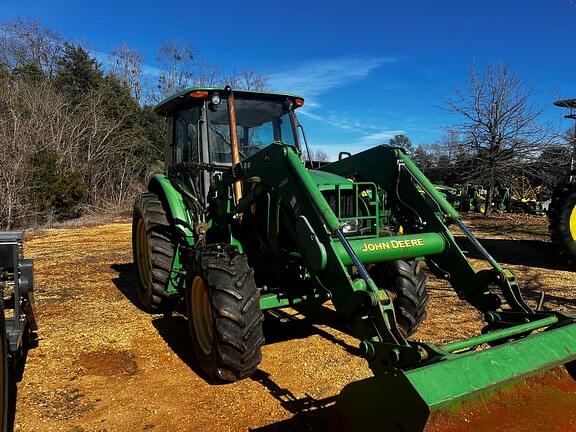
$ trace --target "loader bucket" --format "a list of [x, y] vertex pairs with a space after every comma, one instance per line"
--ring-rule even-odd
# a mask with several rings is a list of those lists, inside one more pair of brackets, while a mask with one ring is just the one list
[[373, 377], [347, 385], [340, 394], [331, 418], [331, 428], [336, 432], [353, 431], [443, 432], [460, 431], [576, 431], [576, 325], [572, 324], [483, 350], [451, 355], [442, 361], [407, 371], [392, 369], [378, 373]]

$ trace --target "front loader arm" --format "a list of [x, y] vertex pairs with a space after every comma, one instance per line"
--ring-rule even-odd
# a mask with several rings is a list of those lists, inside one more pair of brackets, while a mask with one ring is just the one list
[[[487, 324], [480, 336], [443, 345], [419, 344], [428, 357], [416, 362], [401, 358], [404, 348], [380, 342], [362, 341], [362, 351], [374, 374], [371, 378], [351, 383], [342, 390], [335, 409], [343, 430], [369, 430], [382, 419], [381, 410], [386, 409], [387, 414], [386, 423], [380, 430], [401, 430], [420, 431], [444, 415], [443, 408], [449, 407], [447, 411], [464, 413], [477, 403], [485, 404], [489, 401], [498, 407], [503, 406], [498, 395], [507, 393], [491, 390], [512, 386], [515, 382], [536, 376], [545, 371], [564, 365], [571, 376], [576, 376], [576, 319], [556, 312], [534, 312], [524, 302], [512, 273], [499, 265], [469, 232], [460, 220], [460, 216], [400, 149], [382, 146], [374, 148], [321, 168], [323, 170], [359, 181], [372, 181], [386, 191], [394, 215], [407, 233], [438, 233], [445, 239], [446, 246], [439, 254], [425, 257], [429, 267], [436, 273], [449, 281], [459, 296], [484, 313]], [[477, 271], [469, 264], [448, 228], [453, 222], [492, 265], [492, 269]], [[493, 286], [499, 288], [510, 309], [501, 308], [502, 299], [492, 291]], [[546, 402], [551, 397], [549, 387], [536, 397]], [[494, 346], [477, 351], [477, 348], [487, 344]]]
[[[258, 197], [264, 194], [270, 194], [278, 197], [285, 215], [289, 219], [285, 224], [292, 237], [305, 266], [330, 292], [332, 300], [337, 310], [345, 316], [356, 336], [362, 340], [384, 341], [394, 344], [409, 346], [397, 327], [391, 300], [384, 290], [379, 289], [364, 268], [340, 230], [340, 222], [326, 201], [292, 147], [279, 144], [273, 144], [243, 161], [242, 177], [245, 183], [252, 188], [245, 188], [245, 195], [236, 207], [235, 212], [240, 215], [249, 209]], [[338, 237], [351, 260], [356, 263], [360, 277], [352, 273], [342, 262], [337, 252], [332, 246], [333, 236]], [[234, 180], [229, 174], [223, 180], [230, 185]]]
[[[360, 348], [375, 374], [391, 367], [404, 370], [452, 358], [455, 351], [469, 350], [478, 344], [502, 342], [524, 336], [539, 328], [569, 326], [575, 319], [553, 312], [534, 312], [516, 301], [521, 298], [512, 273], [500, 267], [476, 272], [457, 245], [447, 226], [447, 222], [459, 223], [459, 215], [449, 204], [437, 196], [431, 184], [400, 150], [387, 147], [378, 147], [327, 166], [322, 169], [358, 181], [372, 181], [387, 192], [395, 214], [401, 219], [408, 234], [384, 239], [414, 238], [410, 235], [419, 234], [419, 238], [443, 239], [433, 256], [426, 256], [428, 263], [438, 271], [443, 272], [458, 294], [484, 313], [488, 325], [480, 339], [474, 338], [439, 347], [429, 344], [406, 341], [398, 329], [391, 300], [385, 291], [376, 287], [360, 261], [352, 243], [345, 238], [339, 228], [339, 222], [294, 151], [288, 146], [273, 144], [247, 159], [243, 166], [242, 178], [246, 185], [252, 185], [252, 190], [246, 194], [236, 207], [235, 212], [240, 215], [247, 211], [261, 194], [272, 194], [278, 197], [287, 219], [284, 224], [293, 227], [290, 232], [304, 265], [330, 292], [336, 310], [344, 316], [356, 337], [362, 340]], [[512, 310], [502, 310], [500, 297], [491, 291], [492, 283], [500, 288]], [[234, 180], [229, 172], [223, 179], [230, 186]], [[562, 345], [561, 338], [550, 335], [548, 339]], [[427, 199], [419, 192], [418, 187], [429, 191]], [[342, 248], [350, 258], [348, 263], [341, 253]], [[359, 277], [354, 271], [355, 267], [362, 276], [362, 269], [367, 276]], [[336, 248], [335, 235], [341, 245]], [[412, 257], [425, 255], [416, 252]]]
[[[426, 261], [437, 276], [448, 280], [460, 298], [466, 300], [476, 308], [485, 314], [499, 310], [502, 300], [490, 288], [498, 287], [513, 311], [528, 313], [532, 312], [523, 300], [513, 274], [499, 265], [470, 233], [462, 223], [458, 213], [415, 165], [401, 149], [385, 146], [378, 146], [343, 160], [324, 166], [321, 170], [362, 181], [370, 181], [375, 183], [386, 191], [393, 205], [393, 213], [402, 224], [404, 231], [408, 233], [439, 233], [444, 239], [447, 245], [441, 253], [426, 257]], [[448, 227], [449, 223], [455, 223], [487, 259], [492, 264], [492, 269], [476, 271], [457, 244]]]

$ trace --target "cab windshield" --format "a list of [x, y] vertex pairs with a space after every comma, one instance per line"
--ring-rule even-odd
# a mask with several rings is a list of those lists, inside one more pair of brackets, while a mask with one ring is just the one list
[[[280, 101], [267, 101], [235, 98], [235, 104], [237, 123], [237, 133], [241, 159], [247, 158], [272, 143], [279, 142], [288, 145], [297, 146], [288, 105]], [[209, 103], [207, 113], [210, 162], [228, 164], [232, 161], [227, 103], [224, 97], [219, 105]]]

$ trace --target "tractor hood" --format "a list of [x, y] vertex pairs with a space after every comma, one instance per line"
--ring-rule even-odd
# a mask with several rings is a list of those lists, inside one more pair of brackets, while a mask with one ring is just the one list
[[314, 182], [321, 190], [324, 189], [330, 188], [330, 186], [352, 186], [352, 181], [344, 177], [331, 173], [324, 171], [312, 170], [308, 171]]

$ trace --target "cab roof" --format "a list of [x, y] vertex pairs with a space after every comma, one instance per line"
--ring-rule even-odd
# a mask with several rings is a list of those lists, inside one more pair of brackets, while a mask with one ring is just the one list
[[[186, 107], [192, 98], [191, 93], [196, 92], [219, 92], [223, 98], [227, 92], [224, 88], [204, 87], [191, 87], [182, 90], [165, 99], [155, 106], [154, 111], [158, 114], [167, 117], [176, 112]], [[293, 100], [298, 99], [304, 100], [301, 97], [293, 94], [268, 92], [249, 90], [233, 90], [235, 98], [248, 99], [275, 100], [288, 98]]]

